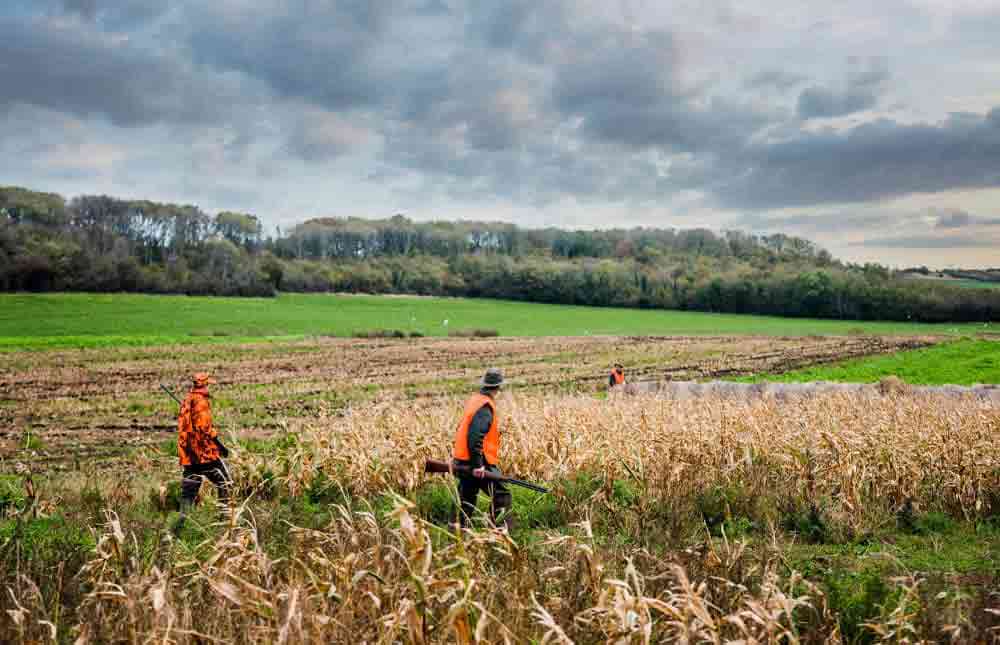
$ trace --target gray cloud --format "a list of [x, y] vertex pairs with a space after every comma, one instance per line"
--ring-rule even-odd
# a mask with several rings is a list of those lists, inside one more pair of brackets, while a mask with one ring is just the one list
[[972, 227], [979, 227], [1000, 226], [1000, 217], [982, 217], [973, 215], [963, 210], [955, 209], [938, 215], [936, 222], [935, 227], [941, 229], [958, 229]]
[[286, 150], [293, 156], [306, 162], [318, 162], [327, 161], [346, 154], [366, 142], [369, 136], [367, 129], [333, 113], [317, 110], [307, 110], [291, 127], [291, 133], [288, 137]]
[[749, 78], [745, 83], [746, 87], [752, 89], [768, 89], [772, 88], [781, 91], [786, 91], [807, 81], [808, 78], [802, 75], [781, 70], [767, 70], [759, 73]]
[[74, 16], [84, 21], [99, 22], [105, 27], [113, 29], [134, 29], [163, 15], [178, 3], [159, 0], [7, 0], [11, 4], [31, 7], [27, 13], [52, 16]]
[[598, 138], [635, 145], [678, 143], [686, 136], [676, 105], [684, 100], [674, 82], [672, 70], [675, 60], [671, 35], [664, 32], [635, 35], [623, 32], [609, 32], [590, 36], [555, 71], [556, 80], [552, 91], [554, 107], [566, 117], [582, 116], [585, 130]]
[[318, 3], [307, 0], [262, 0], [250, 6], [233, 6], [233, 0], [226, 0], [207, 4], [194, 14], [189, 39], [196, 61], [221, 69], [237, 71], [265, 82], [282, 97], [307, 99], [327, 108], [336, 110], [375, 105], [392, 89], [384, 84], [377, 55], [392, 14], [399, 4], [396, 0], [373, 2], [366, 0]]
[[942, 123], [909, 125], [886, 119], [860, 125], [841, 132], [802, 133], [785, 141], [751, 145], [712, 169], [717, 174], [731, 173], [734, 179], [717, 184], [717, 195], [722, 203], [731, 207], [771, 208], [842, 202], [862, 202], [917, 193], [930, 193], [959, 188], [1000, 188], [1000, 107], [983, 116], [964, 114], [951, 116]]
[[738, 146], [772, 117], [757, 109], [709, 93], [702, 87], [690, 86], [680, 80], [677, 69], [681, 56], [673, 35], [668, 31], [647, 29], [638, 32], [609, 25], [602, 28], [581, 30], [561, 42], [561, 61], [553, 67], [554, 80], [550, 96], [552, 110], [562, 122], [582, 121], [580, 136], [589, 142], [624, 146], [623, 156], [629, 155], [634, 148], [659, 148], [669, 152], [711, 152]]
[[768, 216], [757, 213], [744, 215], [735, 221], [735, 227], [764, 232], [794, 232], [798, 234], [821, 235], [884, 230], [888, 227], [895, 226], [904, 221], [912, 218], [895, 213], [879, 212], [829, 212], [827, 213]]
[[979, 236], [956, 236], [910, 235], [912, 236], [884, 237], [865, 240], [853, 243], [850, 246], [885, 248], [920, 249], [992, 248], [998, 244], [998, 240], [986, 238]]
[[836, 90], [818, 86], [814, 86], [804, 89], [799, 95], [797, 109], [800, 118], [805, 119], [843, 116], [875, 107], [881, 94], [884, 90], [889, 77], [884, 61], [876, 60], [851, 74], [845, 88]]
[[850, 89], [842, 93], [835, 92], [821, 87], [811, 87], [802, 91], [798, 98], [797, 109], [800, 118], [806, 119], [842, 116], [874, 107], [877, 102], [877, 97], [874, 92], [868, 89]]
[[511, 0], [503, 3], [469, 3], [466, 8], [470, 33], [489, 48], [508, 50], [525, 59], [540, 62], [551, 56], [558, 55], [558, 51], [570, 35], [569, 21], [572, 10], [567, 0], [552, 0], [548, 2], [538, 2], [534, 0]]
[[126, 40], [78, 25], [59, 23], [42, 18], [20, 20], [0, 17], [0, 108], [20, 103], [55, 109], [81, 117], [98, 116], [106, 117], [116, 124], [125, 127], [168, 121], [195, 123], [218, 118], [221, 106], [226, 105], [226, 85], [223, 79], [212, 79], [196, 75], [182, 61], [138, 48]]
[[96, 16], [98, 9], [98, 0], [63, 0], [64, 7], [67, 11], [77, 13], [88, 19], [92, 19]]
[[969, 213], [962, 211], [953, 211], [939, 216], [936, 223], [936, 227], [948, 229], [961, 228], [967, 227], [973, 223], [973, 218]]

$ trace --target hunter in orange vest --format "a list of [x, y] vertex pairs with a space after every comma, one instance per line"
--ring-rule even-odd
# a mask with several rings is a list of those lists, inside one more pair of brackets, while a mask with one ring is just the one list
[[472, 469], [471, 475], [457, 473], [459, 494], [461, 502], [460, 522], [464, 526], [475, 513], [478, 494], [481, 490], [491, 497], [491, 518], [495, 525], [499, 519], [509, 530], [512, 498], [506, 484], [482, 479], [486, 471], [498, 472], [500, 442], [495, 397], [504, 381], [501, 371], [495, 368], [489, 368], [482, 379], [480, 392], [470, 397], [467, 402], [453, 441], [453, 458], [456, 464]]
[[611, 388], [625, 384], [625, 379], [622, 364], [616, 364], [609, 377], [609, 388]]

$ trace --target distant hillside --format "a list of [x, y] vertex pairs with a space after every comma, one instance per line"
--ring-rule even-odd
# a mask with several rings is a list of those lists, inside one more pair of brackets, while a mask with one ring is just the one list
[[958, 288], [947, 284], [913, 280], [877, 264], [845, 265], [807, 240], [779, 234], [758, 236], [735, 231], [656, 229], [643, 228], [581, 231], [520, 228], [510, 224], [466, 221], [417, 223], [400, 216], [382, 220], [311, 218], [285, 231], [266, 236], [259, 218], [247, 213], [223, 212], [211, 217], [195, 206], [122, 200], [106, 196], [80, 196], [68, 202], [59, 195], [6, 186], [0, 189], [0, 289], [11, 291], [121, 291], [229, 295], [273, 295], [276, 291], [396, 293], [481, 297], [557, 303], [869, 320], [956, 321], [991, 321], [1000, 315], [1000, 293]]

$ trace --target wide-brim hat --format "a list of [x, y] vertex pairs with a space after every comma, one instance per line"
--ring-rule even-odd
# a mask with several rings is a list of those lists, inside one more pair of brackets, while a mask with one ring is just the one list
[[498, 388], [505, 382], [501, 370], [497, 368], [489, 368], [483, 377], [480, 382], [481, 386], [485, 388]]
[[204, 386], [210, 384], [215, 384], [216, 380], [206, 373], [196, 373], [192, 375], [192, 379], [193, 383], [197, 386]]

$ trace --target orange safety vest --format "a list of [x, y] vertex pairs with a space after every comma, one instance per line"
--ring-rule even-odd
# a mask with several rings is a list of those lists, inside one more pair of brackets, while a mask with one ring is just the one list
[[619, 385], [623, 384], [625, 379], [623, 373], [613, 369], [612, 374], [611, 374], [614, 380], [615, 385]]
[[461, 460], [470, 460], [471, 456], [468, 447], [468, 430], [475, 415], [484, 405], [489, 407], [492, 413], [492, 423], [483, 441], [483, 454], [486, 462], [491, 465], [496, 465], [499, 460], [500, 434], [498, 430], [498, 419], [494, 400], [490, 397], [480, 393], [470, 397], [466, 404], [463, 416], [459, 424], [455, 435], [453, 449], [453, 458]]

